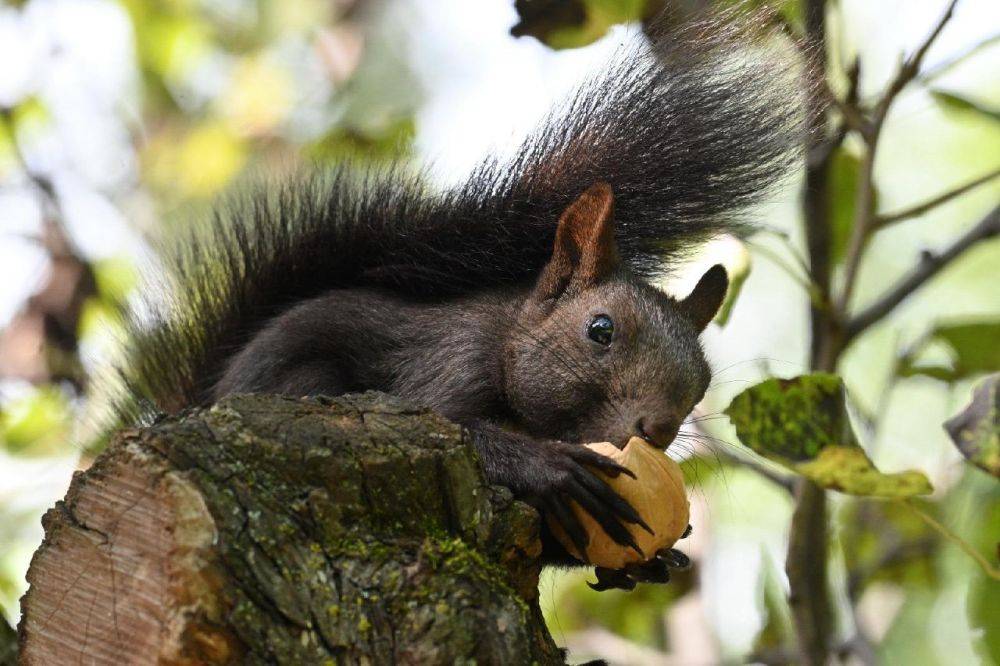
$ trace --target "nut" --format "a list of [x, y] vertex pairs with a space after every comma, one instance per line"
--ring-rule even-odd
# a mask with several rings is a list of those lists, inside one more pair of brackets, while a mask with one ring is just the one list
[[[593, 472], [605, 481], [638, 512], [655, 533], [650, 534], [637, 524], [623, 523], [649, 560], [658, 550], [672, 546], [683, 534], [689, 522], [689, 506], [680, 466], [662, 452], [637, 437], [632, 437], [622, 450], [608, 442], [586, 444], [587, 447], [630, 469], [638, 477], [634, 479], [624, 474], [611, 478], [597, 470]], [[589, 544], [586, 550], [586, 560], [596, 566], [619, 569], [630, 563], [640, 562], [644, 559], [631, 548], [614, 542], [591, 515], [574, 502], [572, 509], [589, 536]], [[550, 520], [549, 524], [555, 536], [571, 555], [583, 560], [569, 538], [557, 523]]]

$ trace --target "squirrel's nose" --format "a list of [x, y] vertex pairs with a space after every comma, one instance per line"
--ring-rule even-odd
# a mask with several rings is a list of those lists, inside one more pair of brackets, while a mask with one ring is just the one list
[[655, 446], [659, 448], [666, 449], [676, 436], [679, 429], [679, 424], [676, 420], [667, 419], [640, 418], [635, 425], [636, 434]]

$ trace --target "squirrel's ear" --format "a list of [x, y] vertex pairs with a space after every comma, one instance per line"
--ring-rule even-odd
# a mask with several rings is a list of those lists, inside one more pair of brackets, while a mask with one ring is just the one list
[[722, 265], [716, 264], [705, 273], [688, 296], [680, 302], [681, 309], [687, 317], [692, 320], [699, 331], [703, 330], [713, 318], [723, 303], [728, 289], [728, 279], [726, 271]]
[[536, 288], [536, 297], [541, 300], [557, 297], [570, 287], [581, 289], [594, 284], [614, 271], [619, 261], [614, 234], [613, 211], [613, 196], [611, 188], [607, 183], [598, 182], [590, 187], [565, 209], [558, 223], [552, 257], [541, 273]]

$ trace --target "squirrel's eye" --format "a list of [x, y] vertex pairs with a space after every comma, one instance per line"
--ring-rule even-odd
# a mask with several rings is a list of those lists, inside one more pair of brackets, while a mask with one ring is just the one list
[[602, 345], [606, 346], [611, 343], [614, 330], [614, 324], [610, 317], [606, 315], [598, 315], [593, 318], [588, 326], [587, 333], [590, 339]]

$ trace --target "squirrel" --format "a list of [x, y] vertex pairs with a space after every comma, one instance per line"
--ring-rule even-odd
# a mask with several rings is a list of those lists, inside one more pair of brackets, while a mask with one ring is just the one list
[[[673, 299], [650, 283], [700, 243], [720, 233], [742, 234], [752, 227], [744, 211], [764, 198], [795, 164], [802, 143], [801, 116], [791, 68], [784, 58], [769, 58], [761, 48], [748, 56], [748, 39], [760, 37], [760, 21], [713, 20], [658, 31], [584, 85], [550, 114], [510, 158], [488, 157], [457, 187], [429, 192], [419, 176], [398, 168], [359, 170], [348, 167], [300, 178], [221, 208], [210, 226], [163, 256], [168, 290], [131, 324], [129, 359], [121, 373], [131, 395], [118, 412], [130, 421], [210, 403], [229, 393], [254, 392], [307, 396], [377, 390], [408, 398], [462, 425], [474, 443], [489, 483], [505, 486], [562, 528], [583, 553], [588, 539], [569, 505], [577, 501], [616, 542], [639, 550], [625, 524], [645, 525], [637, 512], [593, 472], [632, 473], [581, 444], [600, 440], [622, 444], [634, 434], [665, 450], [706, 390], [712, 374], [698, 339], [724, 300], [729, 280], [721, 265], [709, 269], [686, 298]], [[625, 571], [598, 570], [596, 590], [669, 580], [669, 568], [689, 564], [682, 552], [668, 549]], [[574, 562], [542, 521], [543, 561], [557, 566]]]

